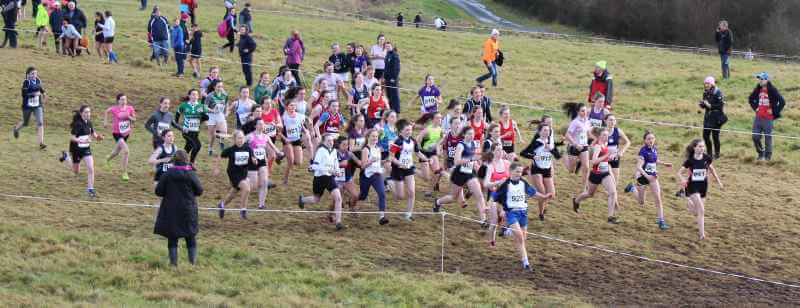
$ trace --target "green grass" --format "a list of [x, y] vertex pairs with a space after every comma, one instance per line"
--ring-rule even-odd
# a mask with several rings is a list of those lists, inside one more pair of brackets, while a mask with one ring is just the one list
[[[529, 251], [538, 273], [527, 276], [514, 274], [519, 262], [509, 240], [500, 240], [497, 250], [488, 250], [477, 225], [447, 219], [445, 274], [438, 274], [440, 253], [440, 219], [423, 217], [410, 225], [393, 216], [390, 226], [379, 227], [374, 216], [345, 217], [349, 230], [339, 234], [315, 215], [255, 214], [245, 223], [234, 217], [220, 221], [211, 213], [201, 213], [200, 265], [191, 269], [184, 261], [177, 270], [167, 268], [165, 241], [151, 233], [154, 211], [110, 206], [3, 199], [0, 203], [5, 211], [0, 229], [1, 249], [6, 265], [0, 269], [0, 295], [8, 306], [152, 306], [156, 305], [273, 306], [455, 306], [694, 305], [793, 305], [800, 297], [796, 290], [695, 272], [601, 253], [536, 238], [528, 239]], [[685, 202], [672, 196], [676, 188], [674, 172], [662, 169], [666, 214], [673, 230], [658, 232], [651, 200], [641, 208], [628, 196], [622, 196], [624, 225], [610, 226], [605, 223], [604, 193], [584, 203], [584, 216], [576, 217], [567, 207], [578, 186], [576, 178], [558, 167], [556, 199], [545, 223], [532, 220], [530, 230], [662, 259], [789, 282], [800, 275], [797, 199], [800, 158], [797, 141], [777, 137], [774, 163], [754, 164], [750, 136], [723, 133], [723, 158], [716, 163], [727, 189], [710, 188], [707, 209], [708, 241], [698, 242], [693, 218], [685, 211]], [[101, 65], [95, 56], [69, 59], [31, 48], [30, 34], [23, 35], [24, 48], [0, 51], [0, 61], [6, 64], [0, 77], [1, 103], [7, 112], [0, 113], [2, 123], [15, 123], [19, 117], [19, 85], [27, 65], [37, 65], [52, 98], [46, 110], [48, 151], [37, 151], [33, 129], [26, 129], [18, 141], [6, 134], [0, 148], [3, 192], [76, 199], [84, 199], [85, 176], [75, 177], [54, 159], [60, 148], [66, 147], [70, 112], [83, 102], [93, 105], [96, 127], [101, 127], [99, 115], [119, 92], [125, 92], [142, 118], [155, 108], [158, 96], [179, 97], [198, 82], [170, 77], [175, 68], [155, 68], [149, 61], [142, 31], [148, 14], [135, 10], [136, 3], [83, 3], [85, 12], [112, 8], [120, 31], [115, 46], [123, 63], [118, 66]], [[704, 55], [508, 35], [500, 42], [509, 62], [501, 73], [501, 87], [488, 89], [495, 100], [557, 109], [563, 100], [584, 100], [592, 63], [600, 59], [608, 60], [617, 84], [615, 112], [621, 117], [700, 125], [702, 115], [695, 114], [704, 76], [718, 73], [718, 57]], [[255, 23], [259, 48], [255, 61], [274, 73], [282, 59], [280, 47], [291, 29], [300, 29], [307, 43], [306, 70], [317, 73], [332, 41], [372, 42], [377, 32], [383, 32], [400, 48], [403, 64], [402, 87], [419, 88], [426, 73], [434, 73], [447, 99], [463, 95], [483, 69], [479, 62], [479, 48], [486, 35], [397, 28], [369, 22], [298, 17], [257, 13]], [[749, 130], [752, 114], [744, 99], [754, 84], [752, 73], [768, 70], [790, 103], [775, 133], [800, 136], [800, 113], [791, 103], [799, 99], [797, 64], [733, 60], [733, 79], [720, 83], [729, 100], [729, 129]], [[118, 162], [110, 169], [98, 164], [97, 186], [102, 200], [116, 202], [156, 202], [146, 161], [151, 142], [139, 121], [131, 140], [131, 183], [120, 183]], [[664, 159], [679, 164], [680, 149], [701, 131], [620, 122], [638, 149], [644, 128], [655, 129]], [[297, 193], [310, 193], [310, 178], [302, 167], [295, 169], [290, 188], [276, 188], [268, 198], [269, 208], [292, 209]], [[215, 46], [223, 43], [213, 31], [222, 10], [216, 2], [202, 1], [200, 15], [206, 55], [216, 57]], [[201, 151], [199, 173], [207, 190], [200, 201], [204, 207], [214, 204], [228, 188], [227, 178], [211, 176], [211, 160]], [[236, 63], [206, 61], [220, 66], [230, 92], [243, 82]], [[513, 107], [514, 118], [521, 121], [541, 116], [542, 112]], [[96, 159], [102, 160], [112, 149], [106, 140], [93, 146]], [[635, 161], [631, 153], [623, 160], [623, 179], [629, 179]], [[454, 206], [447, 209], [453, 214], [475, 217], [474, 208], [461, 209]], [[432, 200], [419, 197], [417, 209], [426, 212]], [[567, 119], [550, 111], [558, 127], [565, 127]], [[403, 201], [389, 201], [392, 211], [404, 208]], [[164, 12], [176, 11], [176, 4], [165, 3]], [[402, 100], [408, 103], [412, 94], [403, 91]], [[21, 24], [30, 30], [30, 19]]]

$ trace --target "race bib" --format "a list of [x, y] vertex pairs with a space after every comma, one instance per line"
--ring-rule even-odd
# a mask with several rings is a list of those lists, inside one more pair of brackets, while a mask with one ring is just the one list
[[619, 150], [617, 146], [608, 146], [608, 150], [610, 158], [611, 157], [616, 157], [616, 156], [619, 152]]
[[692, 181], [698, 182], [702, 182], [706, 180], [706, 169], [693, 169], [692, 172]]
[[459, 168], [460, 172], [467, 174], [472, 174], [472, 169], [471, 164], [467, 164], [465, 165], [461, 165]]
[[173, 164], [171, 163], [163, 163], [162, 166], [162, 172], [167, 172], [169, 169], [173, 167]]
[[118, 129], [120, 134], [125, 134], [129, 132], [131, 127], [130, 126], [130, 121], [128, 120], [123, 120], [118, 122]]
[[547, 169], [551, 167], [551, 154], [548, 152], [538, 155], [534, 156], [534, 162], [535, 160], [537, 166], [541, 169]]
[[345, 170], [344, 168], [336, 168], [334, 174], [336, 183], [337, 182], [344, 182], [346, 181]]
[[513, 145], [513, 141], [511, 140], [502, 140], [502, 146], [505, 147], [509, 147]]
[[590, 123], [592, 127], [601, 127], [603, 125], [603, 121], [598, 119], [589, 119]]
[[215, 104], [214, 112], [217, 113], [224, 114], [225, 110], [226, 107], [224, 103], [219, 103]]
[[276, 134], [276, 127], [274, 124], [270, 123], [269, 123], [265, 125], [265, 134], [269, 136], [270, 137], [274, 137]]
[[260, 160], [264, 160], [266, 157], [266, 150], [263, 148], [255, 148], [254, 150], [253, 148], [253, 153], [256, 159]]
[[373, 174], [383, 173], [382, 172], [383, 168], [382, 167], [380, 164], [380, 162], [375, 162], [371, 164], [370, 164], [366, 171], [365, 169], [365, 174], [369, 177]]
[[239, 166], [243, 166], [248, 165], [248, 160], [250, 159], [249, 152], [235, 152], [234, 155], [234, 165]]
[[578, 145], [587, 145], [588, 143], [588, 136], [586, 132], [581, 132], [578, 136], [578, 141], [577, 139]]
[[609, 172], [610, 168], [610, 166], [608, 162], [600, 162], [598, 165], [598, 171], [601, 173], [605, 173]]
[[88, 135], [78, 136], [78, 147], [81, 148], [89, 148], [90, 144], [90, 136]]
[[373, 114], [373, 118], [376, 119], [381, 119], [382, 117], [383, 110], [379, 110], [377, 111]]
[[291, 141], [299, 140], [300, 138], [300, 128], [298, 127], [287, 128], [287, 138]]
[[434, 108], [436, 106], [437, 102], [437, 100], [435, 96], [424, 96], [422, 100], [423, 106], [426, 110], [430, 110]]
[[40, 103], [40, 98], [39, 94], [28, 99], [28, 106], [31, 107], [39, 107]]
[[645, 166], [644, 171], [649, 174], [655, 174], [657, 170], [657, 164], [655, 163], [646, 163]]
[[525, 202], [525, 196], [521, 195], [512, 195], [511, 197], [510, 195], [511, 201], [511, 202], [518, 203]]
[[410, 169], [413, 164], [413, 161], [412, 156], [410, 152], [402, 151], [400, 157], [400, 164], [402, 168], [406, 169]]
[[361, 138], [356, 138], [354, 143], [356, 148], [360, 148], [364, 146], [365, 142], [365, 138], [363, 137], [359, 137]]
[[455, 154], [455, 148], [451, 147], [448, 148], [448, 153], [447, 153], [449, 158], [453, 158]]
[[237, 114], [239, 119], [239, 123], [243, 124], [246, 123], [250, 114], [251, 113], [246, 113], [242, 114]]
[[198, 118], [186, 118], [185, 122], [186, 126], [186, 129], [189, 131], [195, 132], [199, 131], [200, 125], [200, 119]]
[[157, 127], [157, 131], [159, 135], [165, 130], [170, 128], [170, 124], [169, 123], [165, 123], [159, 122]]

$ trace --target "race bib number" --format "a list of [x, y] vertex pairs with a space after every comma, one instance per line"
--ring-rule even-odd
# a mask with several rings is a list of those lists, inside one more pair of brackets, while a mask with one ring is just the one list
[[264, 160], [266, 157], [266, 150], [263, 148], [255, 148], [254, 150], [253, 148], [253, 153], [256, 159], [260, 160]]
[[170, 124], [168, 123], [163, 123], [159, 122], [157, 127], [157, 131], [159, 135], [165, 130], [170, 128]]
[[224, 103], [216, 103], [213, 111], [216, 113], [224, 114], [225, 110], [226, 107]]
[[361, 138], [356, 138], [354, 143], [356, 148], [360, 148], [364, 146], [365, 142], [365, 138], [363, 137], [359, 137]]
[[455, 148], [451, 147], [448, 148], [448, 152], [447, 154], [449, 158], [453, 158], [455, 154]]
[[608, 162], [600, 162], [598, 165], [598, 171], [601, 173], [605, 173], [609, 172], [610, 168], [610, 166]]
[[200, 125], [200, 119], [198, 118], [186, 118], [185, 125], [186, 123], [186, 129], [189, 131], [195, 132], [199, 131]]
[[512, 195], [511, 198], [511, 202], [518, 203], [525, 202], [525, 197], [522, 195]]
[[162, 166], [161, 170], [162, 172], [166, 172], [173, 167], [173, 164], [171, 163], [163, 163]]
[[39, 94], [28, 99], [28, 106], [31, 107], [39, 107], [40, 103], [40, 98]]
[[644, 171], [649, 174], [655, 174], [657, 171], [657, 167], [656, 163], [646, 163], [645, 166]]
[[511, 140], [502, 140], [502, 146], [505, 147], [509, 147], [513, 145], [513, 141]]
[[246, 113], [242, 114], [237, 114], [239, 119], [239, 123], [243, 124], [246, 123], [250, 114], [251, 113]]
[[588, 143], [588, 136], [586, 132], [581, 132], [578, 136], [578, 145], [587, 145]]
[[547, 169], [551, 167], [551, 155], [548, 151], [548, 153], [544, 153], [539, 155], [534, 156], [534, 162], [535, 160], [537, 166], [542, 169]]
[[436, 107], [437, 101], [436, 97], [434, 96], [424, 96], [422, 100], [423, 108], [424, 106], [425, 110], [431, 110]]
[[235, 152], [234, 155], [234, 165], [239, 166], [243, 166], [248, 165], [248, 160], [250, 159], [249, 152]]
[[472, 168], [470, 164], [465, 164], [467, 165], [461, 165], [459, 169], [460, 171], [461, 172], [467, 174], [472, 174]]
[[300, 128], [298, 127], [294, 127], [287, 129], [287, 138], [291, 141], [299, 140], [300, 138]]
[[400, 156], [400, 164], [402, 168], [406, 169], [410, 169], [413, 164], [413, 161], [412, 156], [410, 152], [403, 151]]
[[603, 125], [603, 121], [598, 119], [589, 119], [592, 127], [601, 127]]
[[705, 181], [706, 179], [706, 169], [693, 169], [692, 172], [692, 181], [699, 182]]
[[616, 157], [619, 152], [619, 150], [617, 146], [608, 146], [609, 156], [612, 157]]
[[334, 174], [336, 183], [337, 182], [344, 182], [346, 181], [345, 170], [344, 168], [336, 168]]
[[130, 126], [130, 121], [128, 120], [123, 120], [118, 122], [118, 129], [120, 134], [124, 134], [129, 132], [131, 127]]
[[78, 136], [78, 147], [81, 148], [89, 148], [90, 144], [90, 136], [88, 135]]
[[265, 134], [269, 136], [270, 137], [274, 137], [276, 134], [276, 127], [274, 124], [270, 123], [265, 125]]

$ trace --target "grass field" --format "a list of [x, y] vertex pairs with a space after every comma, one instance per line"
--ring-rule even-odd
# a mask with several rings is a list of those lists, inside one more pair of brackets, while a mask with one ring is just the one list
[[[254, 213], [247, 222], [234, 217], [220, 221], [214, 213], [201, 212], [200, 265], [189, 268], [182, 249], [179, 269], [167, 267], [165, 240], [152, 234], [153, 209], [0, 198], [3, 214], [0, 235], [3, 266], [0, 270], [0, 301], [5, 306], [422, 306], [509, 306], [652, 305], [667, 306], [796, 305], [800, 300], [800, 290], [702, 273], [579, 248], [533, 237], [527, 243], [537, 273], [521, 275], [511, 241], [501, 239], [496, 250], [487, 249], [478, 225], [446, 219], [445, 274], [440, 274], [441, 228], [440, 217], [421, 218], [409, 224], [394, 216], [389, 226], [378, 226], [374, 216], [346, 216], [347, 231], [336, 234], [320, 215]], [[774, 162], [757, 165], [749, 135], [723, 133], [723, 158], [715, 163], [727, 188], [723, 192], [712, 185], [707, 202], [707, 241], [697, 242], [696, 226], [683, 201], [675, 197], [675, 172], [662, 169], [666, 214], [672, 229], [663, 233], [656, 228], [652, 202], [641, 208], [628, 196], [621, 197], [623, 225], [606, 225], [603, 193], [584, 204], [584, 216], [576, 217], [569, 207], [569, 200], [578, 189], [577, 178], [558, 168], [557, 197], [546, 222], [531, 221], [531, 231], [670, 261], [787, 282], [800, 281], [798, 190], [800, 165], [800, 141], [777, 137]], [[155, 108], [158, 96], [179, 97], [198, 82], [170, 77], [175, 67], [160, 69], [149, 63], [144, 31], [148, 13], [139, 11], [135, 2], [99, 1], [81, 3], [87, 16], [96, 10], [112, 9], [119, 31], [115, 44], [122, 65], [103, 65], [95, 56], [70, 59], [32, 48], [31, 33], [23, 33], [23, 49], [0, 49], [1, 73], [0, 121], [6, 133], [1, 142], [2, 193], [85, 200], [85, 174], [76, 177], [56, 161], [56, 154], [67, 145], [69, 113], [83, 102], [93, 105], [95, 126], [100, 128], [100, 115], [118, 91], [126, 93], [142, 119]], [[702, 115], [696, 113], [704, 76], [719, 74], [716, 56], [508, 35], [501, 40], [508, 63], [501, 73], [501, 87], [488, 89], [493, 100], [556, 109], [565, 100], [584, 100], [593, 62], [607, 59], [616, 81], [615, 113], [622, 117], [701, 126]], [[282, 60], [280, 47], [291, 29], [300, 29], [307, 44], [306, 69], [317, 73], [332, 41], [371, 43], [380, 31], [399, 47], [403, 65], [402, 87], [419, 88], [426, 73], [434, 73], [447, 99], [463, 95], [483, 69], [478, 60], [483, 34], [404, 29], [360, 21], [323, 19], [256, 12], [254, 21], [259, 48], [255, 61], [273, 74]], [[752, 74], [767, 70], [789, 103], [774, 133], [800, 137], [800, 113], [793, 104], [800, 96], [796, 64], [733, 59], [733, 78], [720, 84], [728, 99], [729, 129], [748, 131], [753, 116], [745, 100], [755, 83]], [[132, 181], [122, 184], [117, 161], [111, 169], [98, 162], [97, 188], [102, 202], [155, 202], [148, 165], [150, 139], [139, 121], [131, 140]], [[46, 113], [48, 151], [37, 151], [34, 130], [28, 127], [17, 141], [10, 136], [10, 126], [19, 119], [19, 85], [29, 64], [37, 66], [51, 97]], [[682, 148], [701, 131], [620, 121], [638, 150], [644, 128], [655, 129], [663, 158], [679, 164]], [[280, 187], [269, 194], [268, 203], [271, 209], [293, 209], [297, 194], [310, 192], [310, 179], [303, 167], [296, 169], [289, 188]], [[200, 22], [205, 32], [205, 54], [216, 58], [215, 47], [224, 43], [213, 32], [223, 10], [216, 1], [201, 1]], [[211, 160], [202, 150], [198, 170], [206, 190], [200, 205], [213, 206], [228, 187], [227, 178], [211, 176]], [[222, 66], [229, 92], [244, 82], [234, 56], [224, 55], [223, 60], [204, 62]], [[513, 115], [519, 121], [540, 117], [540, 111], [514, 107]], [[112, 150], [110, 141], [92, 145], [99, 162]], [[624, 157], [623, 178], [627, 180], [632, 172], [634, 156]], [[474, 208], [449, 208], [451, 214], [474, 217]], [[419, 197], [416, 210], [428, 211], [432, 200]], [[277, 8], [281, 3], [253, 1], [256, 8]], [[560, 128], [568, 123], [564, 116], [550, 111]], [[159, 3], [167, 14], [177, 11], [177, 4]], [[390, 201], [390, 210], [402, 210], [404, 202]], [[33, 21], [25, 20], [21, 27], [31, 30]], [[404, 103], [413, 98], [403, 91]]]

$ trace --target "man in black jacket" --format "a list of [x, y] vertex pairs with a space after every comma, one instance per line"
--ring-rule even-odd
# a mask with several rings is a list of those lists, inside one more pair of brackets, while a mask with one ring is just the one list
[[420, 28], [422, 21], [421, 13], [418, 13], [414, 18], [414, 23], [416, 28]]
[[155, 59], [160, 66], [162, 64], [160, 60], [163, 57], [163, 64], [166, 64], [169, 54], [169, 46], [170, 48], [169, 39], [170, 41], [169, 32], [169, 23], [167, 19], [160, 14], [160, 10], [158, 6], [154, 6], [153, 10], [147, 29], [149, 38], [152, 44], [153, 52], [151, 60]]
[[61, 29], [63, 18], [63, 12], [59, 1], [55, 1], [57, 2], [53, 2], [54, 9], [49, 16], [49, 23], [54, 39], [55, 49], [58, 54], [62, 53], [59, 36], [60, 37], [62, 33]]
[[257, 45], [253, 38], [250, 36], [246, 26], [240, 26], [239, 32], [240, 34], [238, 45], [240, 60], [242, 64], [242, 70], [245, 78], [246, 84], [248, 87], [252, 86], [252, 69], [251, 67], [253, 59], [253, 54], [257, 47]]
[[723, 79], [729, 79], [730, 75], [730, 67], [729, 69], [730, 60], [729, 58], [732, 52], [732, 46], [733, 40], [732, 33], [728, 27], [728, 22], [724, 20], [720, 21], [715, 34], [715, 40], [718, 46], [718, 51], [720, 55]]
[[399, 94], [399, 77], [401, 68], [399, 55], [391, 42], [386, 42], [385, 46], [387, 53], [385, 59], [385, 66], [384, 75], [385, 85], [390, 107], [394, 111], [399, 114], [401, 105]]
[[[70, 1], [67, 5], [67, 10], [63, 14], [64, 19], [68, 19], [70, 24], [74, 26], [79, 33], [83, 34], [85, 29], [87, 25], [87, 20], [84, 12], [76, 7], [76, 2]], [[79, 48], [77, 50], [77, 54], [80, 55], [83, 49]]]
[[17, 33], [15, 29], [18, 13], [19, 8], [16, 0], [2, 0], [0, 3], [0, 10], [2, 10], [2, 15], [4, 23], [3, 30], [5, 34], [3, 42], [0, 48], [4, 48], [8, 42], [9, 47], [13, 48], [17, 48]]
[[[753, 124], [752, 131], [752, 136], [755, 148], [758, 154], [757, 161], [767, 160], [771, 160], [773, 147], [772, 140], [773, 121], [781, 117], [781, 112], [785, 105], [785, 100], [779, 92], [773, 85], [770, 80], [767, 72], [763, 72], [755, 75], [759, 82], [749, 97], [749, 103], [751, 107], [756, 113]], [[765, 146], [761, 145], [761, 138], [762, 134], [765, 138]]]

